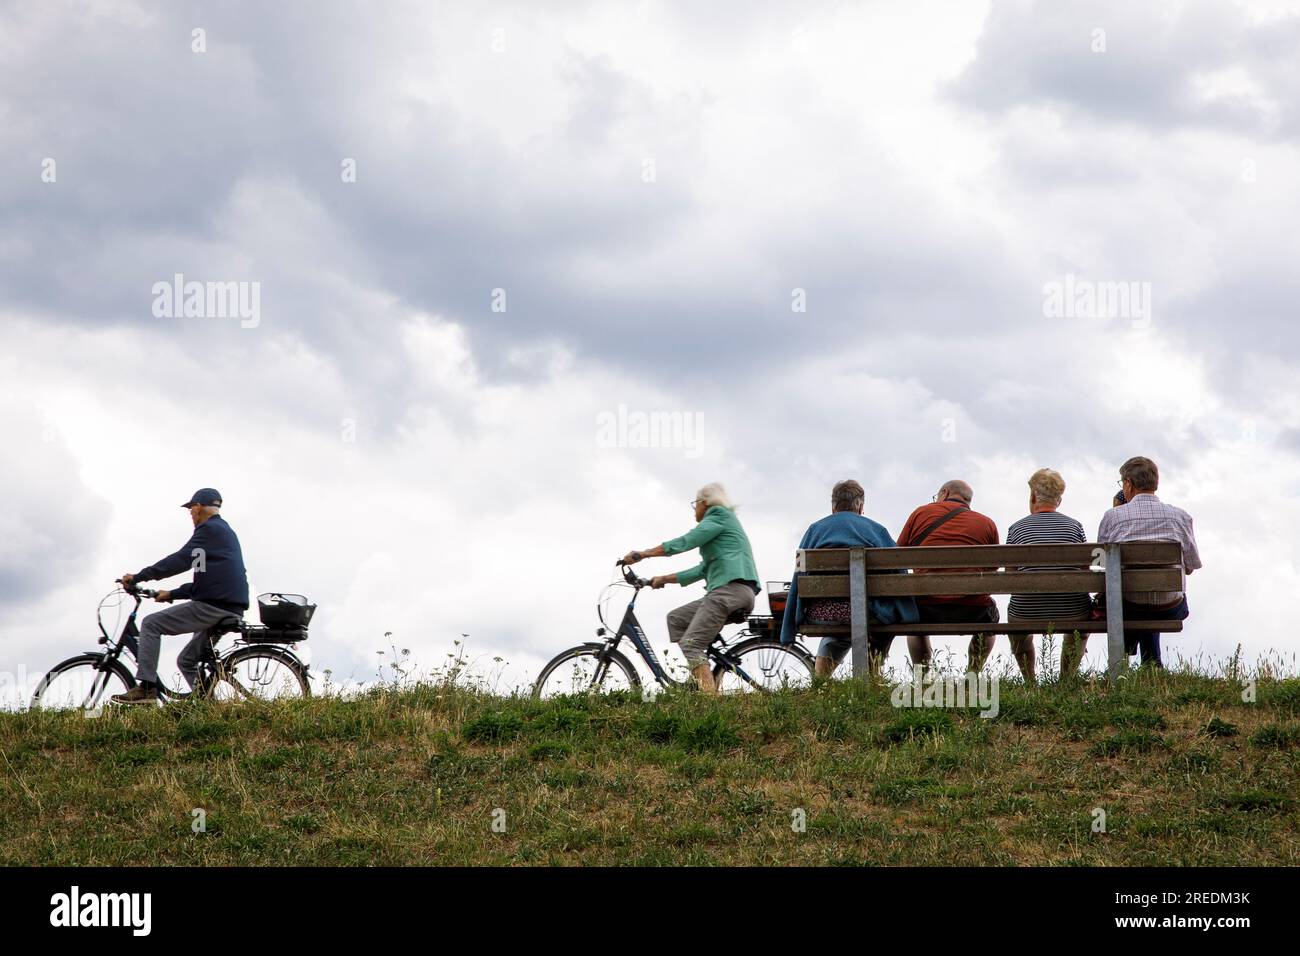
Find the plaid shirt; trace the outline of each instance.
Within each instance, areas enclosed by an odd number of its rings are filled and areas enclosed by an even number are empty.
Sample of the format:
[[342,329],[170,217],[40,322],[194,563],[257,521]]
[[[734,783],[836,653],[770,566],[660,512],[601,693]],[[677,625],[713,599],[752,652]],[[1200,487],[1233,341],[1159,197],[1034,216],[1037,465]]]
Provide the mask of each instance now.
[[[1192,518],[1182,509],[1161,502],[1154,494],[1143,493],[1134,496],[1130,502],[1108,510],[1101,520],[1097,539],[1099,543],[1134,541],[1177,541],[1182,549],[1184,570],[1188,573],[1202,567],[1194,536]],[[1183,595],[1182,591],[1168,592],[1138,592],[1125,595],[1125,599],[1135,603],[1161,605],[1177,602]]]

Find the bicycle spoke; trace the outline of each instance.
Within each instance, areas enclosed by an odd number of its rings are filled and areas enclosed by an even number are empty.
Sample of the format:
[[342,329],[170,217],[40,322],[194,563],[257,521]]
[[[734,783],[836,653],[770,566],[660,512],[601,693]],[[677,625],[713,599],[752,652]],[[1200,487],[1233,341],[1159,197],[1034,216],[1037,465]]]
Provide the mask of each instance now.
[[715,672],[721,692],[728,693],[778,690],[783,688],[808,686],[811,680],[811,668],[805,652],[792,646],[766,641],[747,641],[734,646],[726,656],[718,654]]
[[615,655],[601,661],[599,650],[592,648],[583,648],[567,652],[547,666],[533,690],[536,697],[547,697],[570,694],[602,694],[631,689],[635,684],[635,673],[629,673],[630,665],[626,665]]
[[218,683],[223,680],[235,689],[238,694],[242,695],[244,699],[249,700],[255,699],[253,693],[246,688],[239,680],[232,675],[227,674],[214,683]]
[[[292,658],[269,652],[248,654],[241,651],[236,651],[222,661],[215,674],[212,695],[218,699],[243,700],[269,700],[309,696],[310,692],[305,686]],[[223,692],[221,688],[229,686],[231,692]]]
[[765,689],[764,684],[753,679],[744,669],[737,665],[729,665],[729,671],[739,679],[743,680],[753,688],[760,691]]
[[103,666],[102,658],[88,656],[75,660],[66,662],[53,670],[43,679],[32,702],[33,708],[48,709],[73,709],[87,711],[96,710],[102,703],[106,694],[127,691],[129,685],[127,676],[111,666]]
[[105,670],[104,672],[97,672],[87,696],[82,703],[82,709],[93,709],[97,704],[107,683],[108,674]]

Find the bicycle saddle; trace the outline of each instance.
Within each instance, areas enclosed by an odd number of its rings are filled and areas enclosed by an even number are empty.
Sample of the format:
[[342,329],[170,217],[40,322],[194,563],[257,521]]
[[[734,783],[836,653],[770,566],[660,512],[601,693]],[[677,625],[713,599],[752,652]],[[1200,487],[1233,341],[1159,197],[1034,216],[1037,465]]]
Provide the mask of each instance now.
[[745,623],[750,613],[739,609],[729,615],[724,622],[724,624],[734,624]]
[[232,616],[217,622],[210,630],[210,634],[215,638],[216,636],[241,630],[243,625],[243,621],[241,617]]

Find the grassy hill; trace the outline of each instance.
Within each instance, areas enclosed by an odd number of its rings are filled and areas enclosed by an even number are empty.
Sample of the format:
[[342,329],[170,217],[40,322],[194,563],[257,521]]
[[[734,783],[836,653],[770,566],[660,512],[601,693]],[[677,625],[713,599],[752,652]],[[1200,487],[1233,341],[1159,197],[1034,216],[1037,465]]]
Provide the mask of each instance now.
[[[194,704],[86,718],[78,714],[0,713],[0,862],[7,864],[347,864],[1300,864],[1300,680],[1260,680],[1253,703],[1243,702],[1239,683],[1188,673],[1131,675],[1114,692],[1093,681],[1072,688],[1002,686],[1000,716],[983,720],[973,711],[894,708],[888,690],[842,680],[807,691],[712,700],[679,691],[656,698],[567,699],[543,703],[500,697],[446,683],[271,705]],[[195,809],[203,809],[207,832],[195,833]],[[1105,812],[1106,832],[1093,832],[1098,808]]]

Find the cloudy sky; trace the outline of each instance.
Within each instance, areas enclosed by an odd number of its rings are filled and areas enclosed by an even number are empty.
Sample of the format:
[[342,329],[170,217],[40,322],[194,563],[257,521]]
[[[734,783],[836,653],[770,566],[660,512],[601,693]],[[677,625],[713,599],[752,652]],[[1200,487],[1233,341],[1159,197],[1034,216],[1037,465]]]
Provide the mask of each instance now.
[[[948,477],[964,477],[1001,530],[1026,512],[1026,478],[1039,466],[1057,467],[1069,483],[1063,507],[1094,535],[1123,459],[1145,453],[1162,466],[1161,496],[1193,514],[1205,567],[1189,580],[1192,616],[1169,650],[1206,661],[1296,653],[1283,599],[1300,584],[1300,277],[1293,238],[1300,202],[1300,4],[1271,2],[563,3],[100,3],[0,3],[0,496],[0,667],[10,688],[34,682],[51,663],[93,644],[95,604],[117,577],[180,547],[190,527],[178,504],[200,485],[221,489],[255,589],[302,591],[320,604],[311,642],[315,668],[366,681],[390,642],[434,668],[465,633],[470,657],[507,687],[526,681],[553,652],[592,635],[595,602],[617,556],[686,531],[695,489],[720,479],[738,502],[764,579],[786,579],[803,528],[827,511],[830,484],[854,476],[868,489],[867,513],[893,530]],[[257,290],[257,310],[188,316],[158,299],[175,276]],[[667,447],[638,447],[637,432],[607,426],[655,412],[697,426]],[[662,614],[700,589],[649,594],[640,606],[656,646],[667,642]],[[1052,291],[1114,288],[1123,282],[1131,300],[1053,310]],[[661,574],[688,565],[681,557],[649,566]]]

